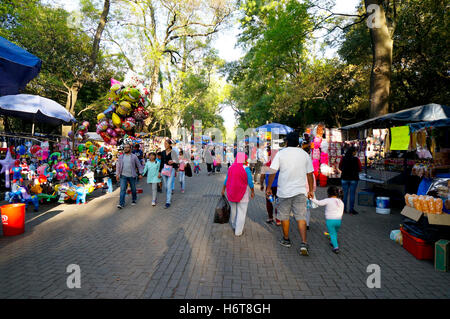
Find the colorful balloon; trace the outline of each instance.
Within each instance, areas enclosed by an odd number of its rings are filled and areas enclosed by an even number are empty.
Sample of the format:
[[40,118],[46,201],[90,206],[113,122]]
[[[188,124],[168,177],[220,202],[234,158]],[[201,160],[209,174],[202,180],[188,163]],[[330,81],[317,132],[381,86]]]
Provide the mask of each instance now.
[[113,113],[112,116],[112,121],[114,125],[114,126],[119,127],[120,127],[122,123],[120,117],[115,113]]
[[117,114],[121,116],[126,116],[131,112],[132,108],[132,107],[130,103],[126,101],[121,101],[119,105],[116,110]]
[[107,130],[109,126],[109,125],[108,121],[102,121],[97,124],[97,129],[102,132]]
[[134,118],[130,117],[129,117],[127,118],[126,118],[122,125],[122,128],[126,131],[130,131],[134,128],[136,124],[136,120]]
[[107,116],[103,113],[99,113],[97,116],[97,118],[98,122],[99,122]]

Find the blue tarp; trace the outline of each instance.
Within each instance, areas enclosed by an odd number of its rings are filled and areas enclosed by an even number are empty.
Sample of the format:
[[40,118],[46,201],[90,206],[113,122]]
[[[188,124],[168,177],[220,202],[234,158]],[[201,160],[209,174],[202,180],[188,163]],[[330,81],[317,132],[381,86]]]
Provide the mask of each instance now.
[[406,125],[410,123],[421,122],[427,122],[443,120],[450,118],[450,107],[448,106],[431,103],[426,105],[419,106],[393,113],[388,114],[363,121],[340,128],[342,130],[374,128],[388,128],[393,126]]
[[450,118],[446,118],[448,119],[436,120],[438,121],[425,122],[411,123],[407,125],[410,127],[410,131],[413,132],[420,130],[424,128],[433,127],[449,127],[450,125]]
[[5,39],[0,36],[0,96],[18,94],[20,89],[23,89],[27,83],[37,76],[40,71],[42,63],[40,59],[14,44]]

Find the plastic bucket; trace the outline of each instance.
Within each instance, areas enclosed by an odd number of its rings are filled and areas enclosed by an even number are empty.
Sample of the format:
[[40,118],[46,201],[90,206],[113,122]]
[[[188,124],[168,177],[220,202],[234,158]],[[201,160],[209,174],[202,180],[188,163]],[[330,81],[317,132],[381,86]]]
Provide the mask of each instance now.
[[23,203],[19,203],[15,204],[11,204],[5,205],[0,207],[2,221],[3,231],[3,236],[12,236],[19,235],[24,233],[25,225],[25,209],[26,205]]
[[381,214],[390,214],[390,198],[388,197],[377,197],[376,200],[376,213]]

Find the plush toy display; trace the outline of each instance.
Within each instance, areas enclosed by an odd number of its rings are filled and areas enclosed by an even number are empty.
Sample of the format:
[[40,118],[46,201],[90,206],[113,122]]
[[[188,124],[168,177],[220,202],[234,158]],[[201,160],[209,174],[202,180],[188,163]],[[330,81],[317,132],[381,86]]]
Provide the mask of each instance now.
[[[112,192],[112,184],[108,174],[113,171],[112,148],[106,145],[102,146],[95,142],[87,140],[79,141],[75,137],[72,141],[64,138],[58,141],[52,141],[51,145],[46,141],[35,145],[30,141],[24,142],[18,145],[12,145],[8,148],[5,158],[0,161],[2,172],[6,175],[5,186],[11,190],[5,193],[5,198],[10,202],[32,203],[37,211],[39,202],[59,202],[86,203],[88,195],[98,189],[102,189],[106,186]],[[85,121],[78,128],[75,134],[86,135],[89,123]],[[122,128],[112,128],[109,132],[111,136],[126,135]],[[104,119],[108,130],[113,123],[111,119]],[[134,90],[128,93],[133,95]],[[133,117],[130,122],[134,121]]]

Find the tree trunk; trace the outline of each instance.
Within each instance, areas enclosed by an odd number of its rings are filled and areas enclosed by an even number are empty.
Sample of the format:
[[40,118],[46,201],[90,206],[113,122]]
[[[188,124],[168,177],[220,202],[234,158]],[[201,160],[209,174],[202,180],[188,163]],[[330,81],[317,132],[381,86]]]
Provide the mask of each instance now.
[[156,91],[159,80],[160,65],[160,61],[157,57],[154,61],[155,64],[154,67],[151,78],[151,84],[149,90],[150,97],[150,101],[153,105],[154,99],[153,101],[155,91]]
[[89,68],[88,69],[88,73],[91,73],[94,69],[97,63],[97,56],[99,51],[99,47],[101,39],[102,34],[106,25],[110,7],[110,0],[105,0],[104,2],[104,6],[96,32],[95,36],[94,37],[92,53],[91,55]]
[[370,28],[370,32],[372,45],[373,59],[370,82],[370,116],[374,117],[387,114],[389,110],[390,78],[391,74],[393,46],[393,41],[390,35],[386,19],[385,11],[384,11],[381,0],[365,0],[366,12],[368,6],[372,4],[378,5],[379,11],[378,21],[376,23],[380,27],[376,28],[374,26]]
[[[94,70],[97,63],[97,57],[102,34],[106,25],[110,7],[110,0],[104,0],[104,7],[100,19],[100,21],[97,27],[92,46],[92,52],[90,58],[90,62],[85,72],[90,75]],[[75,116],[75,105],[77,101],[78,94],[83,86],[85,79],[77,78],[70,88],[66,87],[68,90],[68,94],[66,104],[66,108],[71,114]]]
[[68,90],[68,94],[66,104],[66,108],[71,114],[75,116],[75,105],[77,101],[77,96],[83,85],[84,84],[80,81],[75,81],[72,85]]

